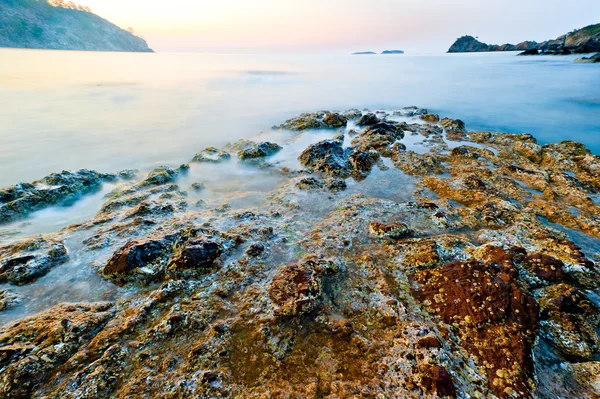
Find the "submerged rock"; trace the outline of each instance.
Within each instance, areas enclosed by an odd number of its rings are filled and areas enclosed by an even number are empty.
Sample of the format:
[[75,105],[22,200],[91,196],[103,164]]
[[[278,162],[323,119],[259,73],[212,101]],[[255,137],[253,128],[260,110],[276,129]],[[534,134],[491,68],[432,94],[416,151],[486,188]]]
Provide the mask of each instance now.
[[103,182],[116,180],[118,176],[111,174],[105,174],[83,169],[75,172],[65,171],[58,174],[52,174],[32,183],[21,183],[0,190],[0,223],[11,221],[25,216],[30,213],[50,206],[62,204],[99,189]]
[[197,162],[201,163],[205,162],[214,163],[220,163],[229,160],[232,156],[227,152],[221,151],[214,147],[210,147],[203,150],[199,153],[194,156],[192,162]]
[[167,166],[162,166],[151,171],[146,178],[138,185],[142,187],[165,185],[165,184],[173,182],[179,174],[187,172],[189,169],[189,165],[184,164],[179,167],[180,168],[174,169]]
[[243,150],[238,153],[238,158],[243,161],[250,161],[271,156],[282,150],[281,146],[275,143],[268,142],[264,142],[259,144],[255,144]]

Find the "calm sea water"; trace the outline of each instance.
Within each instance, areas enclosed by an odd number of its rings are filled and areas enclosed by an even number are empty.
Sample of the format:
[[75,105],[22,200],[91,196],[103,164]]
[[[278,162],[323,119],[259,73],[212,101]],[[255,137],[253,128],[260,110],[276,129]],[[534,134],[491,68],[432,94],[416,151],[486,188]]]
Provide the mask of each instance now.
[[31,181],[64,169],[89,168],[107,172],[125,168],[149,169],[159,164],[178,164],[189,160],[197,152],[207,146],[219,146],[229,141],[252,136],[301,112],[321,109],[388,108],[416,105],[444,115],[463,119],[471,130],[491,130],[533,133],[542,142],[572,139],[585,143],[597,154],[600,149],[600,65],[575,64],[572,57],[517,57],[515,53],[469,54],[425,56],[310,56],[171,54],[138,54],[15,50],[2,49],[0,56],[0,187],[23,181]]
[[[595,152],[600,154],[600,66],[573,64],[573,57],[522,58],[513,53],[497,54],[417,56],[261,56],[173,54],[135,54],[0,50],[0,188],[21,181],[32,181],[57,170],[86,168],[109,172],[127,168],[148,170],[162,164],[177,166],[207,146],[220,146],[244,137],[281,143],[285,149],[269,160],[294,169],[300,167],[297,157],[309,144],[331,136],[332,131],[317,131],[298,136],[289,132],[271,131],[270,127],[304,111],[357,108],[394,109],[413,104],[447,116],[463,119],[470,130],[493,130],[534,133],[542,142],[573,139],[586,143]],[[0,289],[8,289],[22,296],[23,302],[14,308],[0,313],[0,325],[41,311],[61,302],[116,300],[130,293],[101,278],[91,265],[104,263],[116,247],[91,252],[83,250],[82,242],[89,233],[76,231],[65,240],[70,259],[32,284],[21,287],[0,284]],[[264,204],[269,192],[282,183],[280,175],[234,161],[223,164],[192,164],[190,171],[176,182],[184,190],[195,182],[204,182],[208,188],[200,193],[189,192],[189,203],[202,199],[210,209],[228,203],[232,208],[259,207]],[[106,183],[98,192],[87,195],[72,204],[43,209],[22,220],[0,225],[0,246],[35,234],[55,232],[66,226],[93,218],[105,201],[104,195],[115,187]],[[387,171],[376,170],[363,182],[350,181],[345,196],[359,193],[401,202],[414,200],[414,180],[392,167]],[[327,201],[311,203],[305,207],[317,213],[333,204]],[[419,146],[407,137],[404,142],[417,152]]]

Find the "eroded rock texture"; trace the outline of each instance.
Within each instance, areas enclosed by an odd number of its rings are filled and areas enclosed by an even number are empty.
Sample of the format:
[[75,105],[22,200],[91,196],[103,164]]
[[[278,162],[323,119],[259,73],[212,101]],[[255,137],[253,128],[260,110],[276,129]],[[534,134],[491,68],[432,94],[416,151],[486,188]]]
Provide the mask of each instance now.
[[[0,289],[0,308],[14,311],[28,301],[17,289],[69,261],[75,236],[82,244],[77,250],[97,257],[89,266],[108,284],[122,286],[127,293],[110,302],[60,304],[41,313],[4,325],[0,330],[0,396],[10,398],[157,398],[514,398],[597,397],[600,357],[599,264],[600,258],[600,158],[575,141],[540,145],[532,135],[468,131],[463,121],[443,118],[413,106],[392,112],[355,111],[306,113],[277,127],[295,131],[287,146],[312,129],[332,129],[330,139],[317,138],[300,154],[298,171],[269,162],[245,163],[244,167],[275,175],[281,182],[258,207],[197,206],[177,184],[190,166],[156,168],[146,177],[114,189],[95,218],[51,235],[23,240],[0,248],[0,279],[14,286]],[[280,143],[240,141],[221,150],[208,149],[198,154],[196,162],[223,162],[231,152],[260,160],[280,150]]]

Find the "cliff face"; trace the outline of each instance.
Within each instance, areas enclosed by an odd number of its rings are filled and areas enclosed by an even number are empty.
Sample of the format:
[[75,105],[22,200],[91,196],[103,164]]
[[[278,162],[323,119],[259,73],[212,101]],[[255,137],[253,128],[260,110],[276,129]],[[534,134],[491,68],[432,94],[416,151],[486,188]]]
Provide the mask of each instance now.
[[146,41],[94,14],[88,8],[76,6],[70,2],[51,0],[0,0],[0,47],[44,49],[79,50],[152,52]]
[[554,40],[549,40],[541,43],[537,43],[533,41],[527,41],[517,44],[491,45],[483,43],[471,36],[464,36],[458,39],[449,49],[448,53],[473,52],[510,51],[526,51],[530,54],[544,53],[551,54],[591,53],[600,51],[600,24],[595,24],[573,31]]

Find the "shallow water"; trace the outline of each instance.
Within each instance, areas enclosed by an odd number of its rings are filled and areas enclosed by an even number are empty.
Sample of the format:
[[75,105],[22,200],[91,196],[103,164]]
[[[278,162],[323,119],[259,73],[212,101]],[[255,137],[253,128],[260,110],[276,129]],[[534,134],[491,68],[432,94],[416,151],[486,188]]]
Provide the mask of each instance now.
[[375,108],[394,109],[413,104],[446,115],[463,119],[470,130],[496,130],[532,133],[544,142],[568,139],[580,140],[600,154],[600,113],[600,66],[572,63],[574,57],[518,57],[512,53],[381,56],[372,57],[332,56],[168,54],[134,54],[0,49],[0,80],[0,188],[23,180],[30,181],[64,169],[86,168],[109,171],[127,168],[150,169],[159,164],[180,164],[205,147],[252,136],[301,112],[322,109]]

